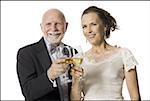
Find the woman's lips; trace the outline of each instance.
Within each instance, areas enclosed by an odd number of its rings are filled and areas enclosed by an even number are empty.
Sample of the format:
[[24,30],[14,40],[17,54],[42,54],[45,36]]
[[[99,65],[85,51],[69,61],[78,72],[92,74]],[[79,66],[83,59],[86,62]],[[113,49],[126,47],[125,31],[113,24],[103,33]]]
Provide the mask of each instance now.
[[92,34],[88,36],[90,39],[95,37],[96,34]]

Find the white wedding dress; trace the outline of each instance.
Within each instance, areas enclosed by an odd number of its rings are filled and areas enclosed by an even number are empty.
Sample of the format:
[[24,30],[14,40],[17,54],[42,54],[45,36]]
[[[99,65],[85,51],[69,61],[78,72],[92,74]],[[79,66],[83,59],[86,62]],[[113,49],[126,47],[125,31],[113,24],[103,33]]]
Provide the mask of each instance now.
[[81,82],[81,86],[83,90],[84,95],[84,100],[121,100],[123,99],[122,92],[123,81],[125,77],[125,76],[124,72],[128,72],[131,69],[135,69],[130,67],[133,67],[133,65],[137,65],[138,64],[131,52],[128,49],[124,48],[116,48],[116,49],[105,54],[103,55],[106,56],[98,59],[91,59],[87,56],[85,55],[83,59],[83,63],[81,65],[84,70],[84,74],[83,78]]

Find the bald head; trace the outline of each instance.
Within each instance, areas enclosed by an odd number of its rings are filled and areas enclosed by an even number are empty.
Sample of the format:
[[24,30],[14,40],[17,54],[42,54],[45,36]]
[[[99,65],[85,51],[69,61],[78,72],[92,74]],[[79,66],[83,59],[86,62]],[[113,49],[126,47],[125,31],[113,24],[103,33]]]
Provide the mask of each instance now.
[[47,10],[44,14],[42,18],[42,23],[48,18],[51,16],[58,18],[64,22],[66,22],[65,16],[64,15],[60,10],[56,9],[51,9]]
[[59,44],[61,41],[66,31],[68,23],[66,22],[65,17],[63,13],[57,9],[51,9],[47,11],[46,11],[43,16],[42,19],[41,27],[44,37],[52,44]]

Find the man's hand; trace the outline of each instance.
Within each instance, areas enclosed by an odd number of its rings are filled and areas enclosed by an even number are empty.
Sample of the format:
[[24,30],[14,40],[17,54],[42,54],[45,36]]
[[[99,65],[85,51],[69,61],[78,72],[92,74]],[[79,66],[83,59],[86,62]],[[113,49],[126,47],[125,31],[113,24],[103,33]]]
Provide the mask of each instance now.
[[65,59],[59,59],[55,61],[48,70],[47,73],[49,79],[54,80],[60,75],[66,72],[67,69],[68,71],[69,66],[65,61]]

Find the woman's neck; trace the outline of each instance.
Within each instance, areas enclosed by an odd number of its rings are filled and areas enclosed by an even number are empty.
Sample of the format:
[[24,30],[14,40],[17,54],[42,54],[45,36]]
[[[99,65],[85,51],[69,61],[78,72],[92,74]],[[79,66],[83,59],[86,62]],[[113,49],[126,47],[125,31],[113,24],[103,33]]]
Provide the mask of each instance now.
[[107,47],[109,46],[106,42],[105,40],[103,43],[95,45],[92,45],[92,50],[91,48],[92,53],[101,53],[105,51],[106,51]]

